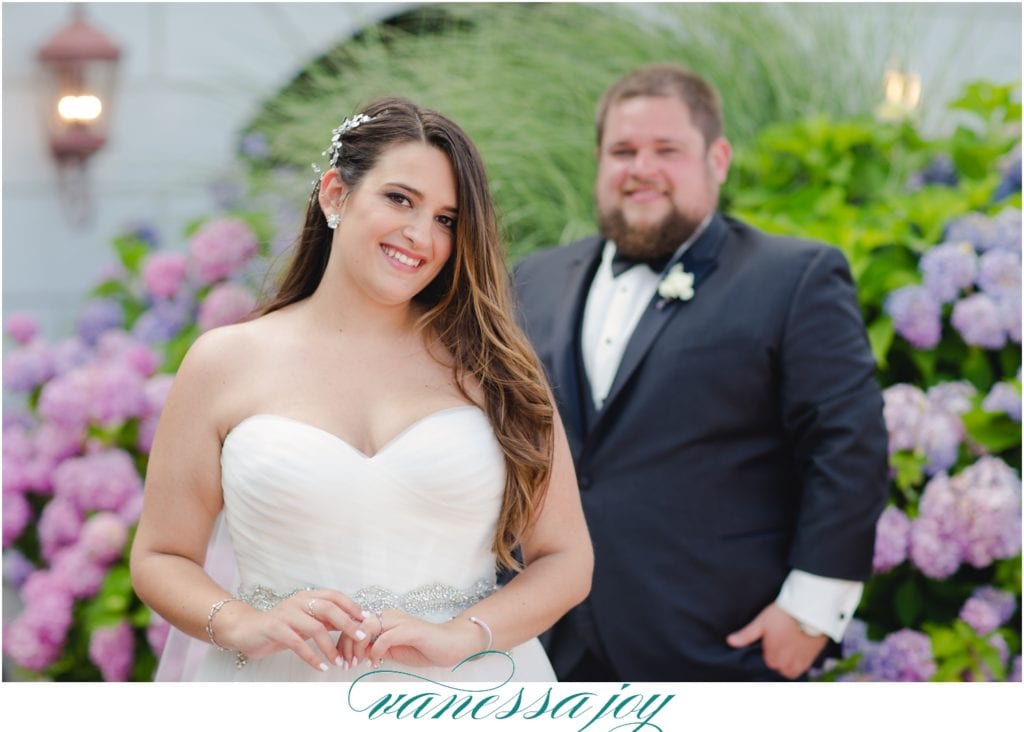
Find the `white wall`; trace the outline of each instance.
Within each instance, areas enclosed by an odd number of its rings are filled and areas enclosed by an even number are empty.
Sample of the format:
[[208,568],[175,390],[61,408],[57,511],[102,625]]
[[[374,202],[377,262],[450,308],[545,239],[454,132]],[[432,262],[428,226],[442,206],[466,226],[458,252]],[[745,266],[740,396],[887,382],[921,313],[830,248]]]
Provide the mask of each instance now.
[[[2,7],[3,77],[3,305],[5,312],[26,309],[40,315],[46,333],[55,338],[69,333],[74,314],[101,267],[113,260],[109,239],[129,221],[153,222],[166,246],[183,245],[179,235],[185,222],[212,209],[207,184],[230,166],[239,128],[304,65],[362,26],[405,9],[409,3],[100,3],[87,5],[87,18],[123,48],[120,84],[111,115],[110,143],[91,160],[89,174],[96,198],[94,219],[89,226],[72,226],[63,214],[56,192],[57,174],[41,128],[36,87],[38,77],[37,50],[71,19],[69,3],[3,3]],[[984,78],[997,81],[1016,81],[1021,75],[1021,5],[1014,3],[869,4],[834,4],[830,8],[849,17],[851,33],[874,33],[881,23],[899,30],[905,40],[904,62],[924,75],[929,127],[942,130],[949,118],[937,112],[965,80]]]
[[28,310],[40,315],[46,333],[57,338],[69,333],[74,314],[102,266],[114,260],[109,240],[129,222],[155,223],[164,244],[183,246],[179,234],[186,221],[212,210],[207,184],[230,165],[239,130],[255,113],[261,104],[307,63],[361,27],[404,9],[405,3],[89,3],[85,18],[122,48],[119,84],[112,109],[108,144],[90,160],[88,174],[95,195],[94,218],[87,226],[74,226],[62,213],[57,190],[57,168],[49,153],[38,107],[38,49],[71,20],[70,3],[4,3],[2,7],[3,75],[3,311]]

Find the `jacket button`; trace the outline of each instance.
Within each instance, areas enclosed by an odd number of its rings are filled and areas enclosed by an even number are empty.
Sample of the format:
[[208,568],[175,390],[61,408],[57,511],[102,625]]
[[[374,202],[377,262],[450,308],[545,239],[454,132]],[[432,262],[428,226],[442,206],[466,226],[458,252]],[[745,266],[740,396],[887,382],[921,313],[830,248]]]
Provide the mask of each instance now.
[[590,476],[586,475],[582,475],[578,477],[578,485],[581,490],[585,490],[590,488],[591,482]]

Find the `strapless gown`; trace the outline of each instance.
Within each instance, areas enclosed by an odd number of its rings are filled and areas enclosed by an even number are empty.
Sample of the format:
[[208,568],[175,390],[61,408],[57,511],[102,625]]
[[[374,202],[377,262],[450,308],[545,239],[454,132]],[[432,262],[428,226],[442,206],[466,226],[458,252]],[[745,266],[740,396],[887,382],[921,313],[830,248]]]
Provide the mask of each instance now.
[[[240,597],[264,609],[291,593],[308,587],[336,589],[371,610],[394,607],[434,622],[443,622],[496,590],[495,558],[491,549],[505,483],[504,459],[485,414],[475,405],[439,410],[410,426],[369,457],[329,431],[288,417],[260,413],[243,420],[226,436],[221,456],[224,517],[237,562]],[[506,656],[484,656],[453,669],[385,664],[386,673],[363,677],[367,681],[391,682],[423,678],[441,681],[552,681],[556,678],[538,639],[533,639],[509,651],[515,669]],[[286,650],[236,668],[235,655],[209,647],[194,679],[204,681],[354,681],[370,668],[315,670]]]

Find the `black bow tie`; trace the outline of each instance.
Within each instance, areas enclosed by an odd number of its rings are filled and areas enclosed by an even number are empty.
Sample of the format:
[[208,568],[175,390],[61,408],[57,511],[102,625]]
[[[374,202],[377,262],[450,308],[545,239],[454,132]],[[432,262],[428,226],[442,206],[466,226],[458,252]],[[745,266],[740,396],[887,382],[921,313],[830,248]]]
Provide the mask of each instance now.
[[656,273],[660,273],[673,256],[674,252],[662,258],[652,261],[633,258],[623,255],[617,248],[611,264],[613,277],[617,277],[634,266],[642,264],[647,266]]

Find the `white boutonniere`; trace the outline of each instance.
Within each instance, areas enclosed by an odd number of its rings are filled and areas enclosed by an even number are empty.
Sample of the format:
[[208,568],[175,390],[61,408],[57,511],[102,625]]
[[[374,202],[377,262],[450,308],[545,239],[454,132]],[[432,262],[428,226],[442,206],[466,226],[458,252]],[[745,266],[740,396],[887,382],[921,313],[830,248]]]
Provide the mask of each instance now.
[[693,285],[694,281],[694,275],[685,271],[681,263],[677,263],[671,268],[658,285],[658,294],[662,298],[659,307],[663,307],[669,300],[690,300],[694,295]]

